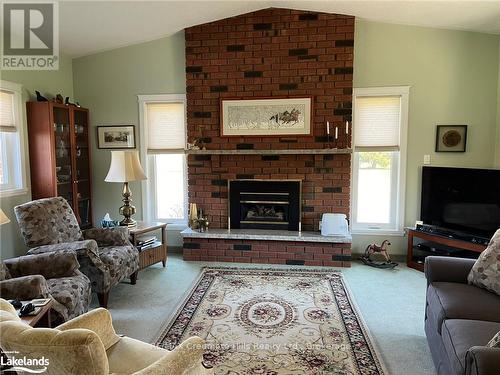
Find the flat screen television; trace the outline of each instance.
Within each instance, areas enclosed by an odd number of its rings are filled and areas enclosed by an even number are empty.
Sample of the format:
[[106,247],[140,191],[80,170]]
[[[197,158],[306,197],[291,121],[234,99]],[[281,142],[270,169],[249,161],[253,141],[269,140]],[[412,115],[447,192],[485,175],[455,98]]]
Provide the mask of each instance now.
[[488,169],[456,168],[424,166],[422,174],[421,209],[421,220],[426,224],[459,232],[489,239],[500,226],[500,170]]

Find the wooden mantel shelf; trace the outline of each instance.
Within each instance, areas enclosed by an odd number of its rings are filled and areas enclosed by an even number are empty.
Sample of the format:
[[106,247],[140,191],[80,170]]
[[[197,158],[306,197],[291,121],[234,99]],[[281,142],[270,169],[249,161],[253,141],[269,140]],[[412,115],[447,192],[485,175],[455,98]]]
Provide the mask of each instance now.
[[352,149],[348,148],[342,149],[333,148],[331,149],[291,149],[269,150],[246,149],[222,150],[185,150],[185,154],[204,155],[279,155],[286,154],[290,155],[311,154],[352,154]]

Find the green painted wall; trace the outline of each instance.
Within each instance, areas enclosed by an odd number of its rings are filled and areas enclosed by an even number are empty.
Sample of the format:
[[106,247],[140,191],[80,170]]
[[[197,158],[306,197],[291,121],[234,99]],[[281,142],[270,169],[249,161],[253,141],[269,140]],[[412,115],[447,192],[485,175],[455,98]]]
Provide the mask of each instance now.
[[[138,149],[140,144],[140,136],[137,94],[185,94],[185,74],[184,33],[180,32],[170,37],[75,59],[73,61],[74,91],[81,104],[89,108],[91,126],[129,124],[136,126],[136,142]],[[109,211],[112,218],[119,218],[118,209],[121,205],[121,184],[103,182],[110,164],[110,150],[97,150],[96,131],[91,132],[93,147],[93,207],[95,224]],[[142,213],[141,183],[131,183],[134,203],[137,209],[136,219],[140,219]]]
[[[61,55],[59,71],[12,71],[6,70],[0,72],[0,79],[20,83],[23,87],[23,102],[34,100],[34,90],[38,90],[47,97],[51,98],[60,92],[64,96],[73,97],[73,83],[72,62],[70,58]],[[17,224],[13,211],[13,207],[19,204],[25,203],[31,199],[31,192],[27,194],[2,198],[0,200],[0,206],[10,219],[11,223],[0,226],[0,258],[3,259],[25,254],[26,249]],[[25,106],[23,105],[24,146],[26,158],[26,166],[28,178],[27,185],[30,188],[28,149]]]
[[[357,20],[355,38],[354,87],[366,87],[400,85],[411,85],[410,96],[405,225],[413,225],[419,216],[421,167],[425,153],[431,155],[431,164],[441,166],[494,167],[495,139],[497,125],[498,91],[499,57],[499,37],[485,34],[386,24]],[[436,124],[468,124],[467,152],[462,154],[434,152]],[[363,251],[367,243],[374,241],[381,242],[383,237],[355,236],[353,250],[357,252]],[[393,237],[393,253],[406,253],[406,247],[402,237]]]

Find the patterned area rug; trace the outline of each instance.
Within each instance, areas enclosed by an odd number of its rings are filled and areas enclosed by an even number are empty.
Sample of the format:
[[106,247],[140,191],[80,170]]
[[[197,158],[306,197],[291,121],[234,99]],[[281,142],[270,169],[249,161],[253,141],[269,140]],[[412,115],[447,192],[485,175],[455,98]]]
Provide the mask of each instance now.
[[216,268],[205,268],[195,286],[170,323],[161,334],[156,344],[170,350],[189,337],[195,335],[206,339],[205,362],[214,366],[216,375],[336,374],[343,375],[376,375],[384,373],[365,329],[346,289],[341,273],[322,271]]

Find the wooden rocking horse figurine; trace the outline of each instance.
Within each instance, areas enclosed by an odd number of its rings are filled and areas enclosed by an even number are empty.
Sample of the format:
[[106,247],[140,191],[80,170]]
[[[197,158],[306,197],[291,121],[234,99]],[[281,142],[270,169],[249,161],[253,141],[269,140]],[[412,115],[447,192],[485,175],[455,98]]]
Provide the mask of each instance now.
[[[363,256],[361,256],[361,260],[366,264],[374,267],[381,268],[393,268],[398,265],[398,263],[391,261],[388,251],[388,246],[392,245],[388,240],[384,240],[380,246],[374,243],[368,245]],[[382,254],[385,259],[385,262],[380,262],[374,261],[371,257],[374,253],[378,253]]]

